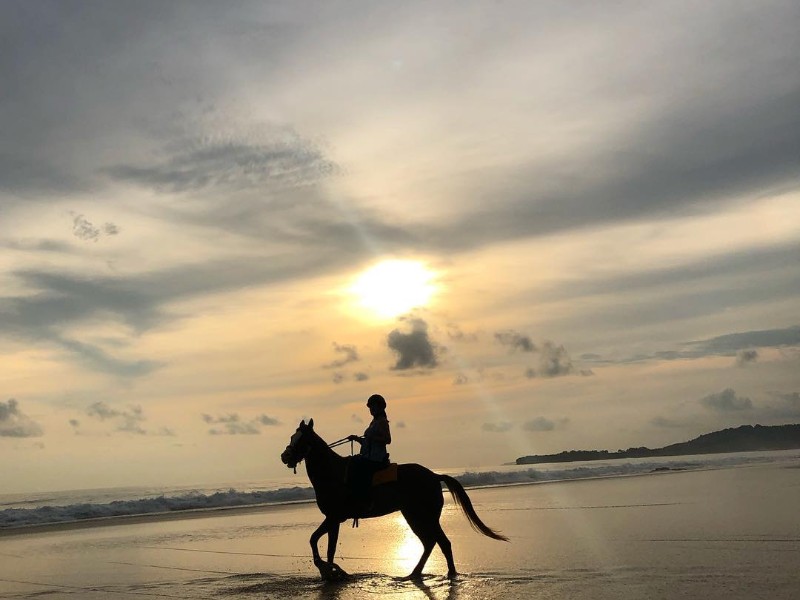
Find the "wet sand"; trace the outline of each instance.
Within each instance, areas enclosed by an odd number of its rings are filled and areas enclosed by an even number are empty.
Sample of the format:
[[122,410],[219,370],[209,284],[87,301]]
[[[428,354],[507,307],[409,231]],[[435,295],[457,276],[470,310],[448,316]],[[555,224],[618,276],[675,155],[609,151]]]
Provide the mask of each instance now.
[[357,530],[345,523],[340,538],[337,562],[354,575],[346,583],[323,584],[311,562],[307,538],[322,519],[315,505],[304,504],[199,515],[177,520],[149,519],[99,526],[39,531],[0,537],[0,598],[92,599],[133,597],[354,599],[389,596],[400,599],[568,598],[575,599],[693,598],[733,600],[763,598],[785,600],[800,598],[800,462],[716,470],[661,473],[652,475],[469,490],[482,520],[512,538],[510,543],[497,542],[474,532],[458,509],[448,499],[442,519],[461,574],[453,583],[445,578],[446,566],[438,549],[431,555],[421,584],[401,580],[415,565],[422,547],[399,515],[363,521]]

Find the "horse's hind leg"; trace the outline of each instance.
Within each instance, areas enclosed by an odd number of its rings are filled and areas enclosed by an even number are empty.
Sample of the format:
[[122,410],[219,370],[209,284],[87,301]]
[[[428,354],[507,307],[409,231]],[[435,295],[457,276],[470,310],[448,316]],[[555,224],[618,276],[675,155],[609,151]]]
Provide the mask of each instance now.
[[410,512],[403,511],[403,514],[410,527],[423,544],[423,553],[418,563],[413,570],[411,574],[407,576],[410,579],[417,579],[421,578],[423,569],[433,549],[437,542],[437,537],[436,528],[432,526],[436,522],[432,522],[429,518],[422,518]]
[[447,562],[448,568],[448,577],[452,579],[457,576],[457,573],[453,557],[451,543],[442,529],[440,524],[437,522],[436,542],[439,546]]

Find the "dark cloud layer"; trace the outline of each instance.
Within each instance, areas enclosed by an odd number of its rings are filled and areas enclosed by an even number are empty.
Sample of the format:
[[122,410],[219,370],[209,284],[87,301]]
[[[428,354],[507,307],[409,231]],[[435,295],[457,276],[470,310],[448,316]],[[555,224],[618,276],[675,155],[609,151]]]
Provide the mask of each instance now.
[[40,425],[22,412],[19,408],[19,403],[13,398],[4,402],[0,402],[0,437],[14,437],[18,438],[39,437],[43,435],[43,431]]
[[421,319],[412,319],[408,322],[411,326],[411,331],[406,333],[396,329],[388,334],[387,341],[388,347],[397,354],[397,360],[392,370],[406,370],[416,368],[433,368],[438,365],[437,352],[437,347],[429,337],[427,323]]

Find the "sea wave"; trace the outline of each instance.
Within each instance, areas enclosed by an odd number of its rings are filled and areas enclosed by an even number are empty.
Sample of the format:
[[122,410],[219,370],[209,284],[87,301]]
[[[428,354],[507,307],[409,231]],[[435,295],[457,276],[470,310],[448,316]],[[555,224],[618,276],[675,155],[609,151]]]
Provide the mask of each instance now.
[[192,493],[175,496],[162,496],[134,500],[114,501],[107,503],[84,503],[61,506],[43,506],[35,508],[15,508],[0,510],[0,528],[51,524],[117,517],[123,517],[195,510],[203,510],[272,504],[279,504],[314,499],[313,489],[309,487],[292,487],[269,491],[241,492],[234,489],[210,494]]
[[[313,500],[315,496],[312,487],[295,486],[271,490],[239,491],[232,489],[210,493],[191,492],[143,498],[92,503],[85,502],[63,505],[48,505],[31,508],[11,508],[0,510],[0,529],[110,518],[251,506],[280,504]],[[534,468],[510,467],[504,470],[470,471],[451,474],[466,487],[484,487],[577,480],[604,477],[614,477],[713,468],[722,468],[785,460],[798,460],[799,456],[795,453],[772,453],[768,456],[752,454],[694,456],[681,458],[639,459],[576,463],[572,466],[552,465],[538,465]]]

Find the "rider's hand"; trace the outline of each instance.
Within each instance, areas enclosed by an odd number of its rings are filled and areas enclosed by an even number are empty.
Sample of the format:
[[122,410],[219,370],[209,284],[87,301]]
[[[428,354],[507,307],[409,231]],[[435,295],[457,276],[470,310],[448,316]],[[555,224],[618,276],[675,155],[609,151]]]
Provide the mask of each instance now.
[[352,434],[347,437],[347,440],[352,442],[355,441],[359,441],[360,439],[360,437],[358,435]]

